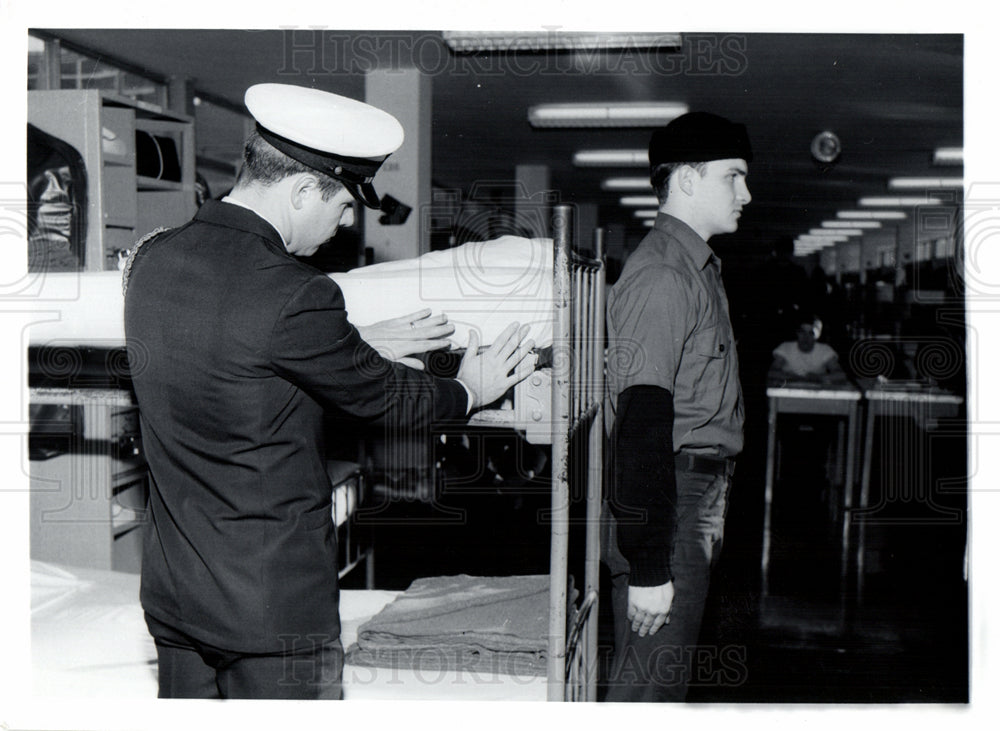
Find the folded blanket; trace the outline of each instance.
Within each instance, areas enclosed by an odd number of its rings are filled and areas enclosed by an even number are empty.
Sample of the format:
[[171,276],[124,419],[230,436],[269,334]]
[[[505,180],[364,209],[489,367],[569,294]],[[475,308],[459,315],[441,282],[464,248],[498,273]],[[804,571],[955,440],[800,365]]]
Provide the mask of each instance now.
[[349,649],[347,662],[357,665],[428,670],[463,670],[480,673],[540,676],[545,674],[547,661],[549,576],[479,577],[460,575],[418,579],[402,594],[359,629],[357,645]]

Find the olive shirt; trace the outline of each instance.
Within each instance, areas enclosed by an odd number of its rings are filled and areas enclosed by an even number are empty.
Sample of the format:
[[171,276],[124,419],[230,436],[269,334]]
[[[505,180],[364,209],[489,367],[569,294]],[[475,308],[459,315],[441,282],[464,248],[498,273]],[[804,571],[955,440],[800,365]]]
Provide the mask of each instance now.
[[[698,234],[679,219],[660,212],[651,231],[629,257],[617,282],[609,289],[607,305],[608,352],[607,360],[608,400],[607,414],[609,431],[614,422],[619,395],[632,386],[655,386],[669,391],[673,397],[673,450],[732,458],[742,450],[744,413],[735,345],[718,257]],[[674,532],[670,518],[650,512],[642,523],[618,520],[619,545],[638,545],[626,535],[633,530],[650,535]],[[628,484],[620,486],[614,500],[627,507],[642,508],[646,503]],[[626,559],[636,568],[636,557],[623,550]]]

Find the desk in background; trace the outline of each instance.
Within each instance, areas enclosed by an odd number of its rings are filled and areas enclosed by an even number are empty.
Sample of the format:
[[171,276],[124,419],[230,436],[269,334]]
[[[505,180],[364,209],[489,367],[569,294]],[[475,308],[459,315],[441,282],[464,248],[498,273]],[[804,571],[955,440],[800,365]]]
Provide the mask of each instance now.
[[[831,415],[846,418],[846,439],[842,430],[838,432],[837,456],[839,473],[844,483],[840,533],[841,538],[840,567],[842,609],[847,596],[848,564],[850,556],[850,537],[848,517],[852,506],[856,471],[855,458],[859,451],[860,431],[861,390],[851,384],[818,384],[810,382],[792,382],[781,385],[772,385],[767,388],[769,408],[766,476],[765,480],[763,542],[761,564],[761,588],[760,599],[762,611],[768,597],[771,542],[771,517],[774,485],[779,474],[777,428],[779,414]],[[840,617],[842,623],[844,615],[842,610]]]
[[[956,417],[964,400],[961,396],[924,383],[916,382],[885,382],[872,379],[866,379],[861,382],[867,407],[858,507],[851,513],[851,521],[857,523],[856,568],[856,581],[857,601],[862,601],[865,575],[866,523],[873,523],[872,517],[884,505],[884,499],[876,506],[869,506],[875,432],[875,419],[885,417],[904,417],[913,419],[923,432],[936,427],[938,419]],[[952,509],[933,505],[933,496],[927,493],[928,505],[938,511],[943,522],[953,523],[963,518]],[[899,465],[898,460],[907,456],[887,454],[884,460],[884,464]],[[920,486],[913,484],[914,490],[921,490]],[[883,517],[882,522],[893,522]],[[916,493],[907,497],[917,497]]]

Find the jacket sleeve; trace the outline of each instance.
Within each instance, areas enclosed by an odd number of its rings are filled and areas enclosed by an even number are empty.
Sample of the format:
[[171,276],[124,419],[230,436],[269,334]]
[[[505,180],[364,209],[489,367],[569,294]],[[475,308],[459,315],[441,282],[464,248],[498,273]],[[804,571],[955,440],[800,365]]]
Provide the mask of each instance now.
[[676,523],[676,484],[672,440],[673,418],[673,398],[670,391],[656,386],[631,386],[619,395],[616,419],[611,438],[612,463],[609,505],[616,518],[619,550],[630,564],[629,584],[636,586],[657,586],[673,580],[670,562]]
[[338,286],[330,278],[319,276],[308,279],[286,302],[273,328],[270,344],[271,361],[277,373],[309,394],[326,408],[373,422],[383,422],[406,429],[417,425],[465,418],[468,397],[465,388],[457,380],[436,378],[420,371],[386,360],[367,344],[347,318],[343,296]]

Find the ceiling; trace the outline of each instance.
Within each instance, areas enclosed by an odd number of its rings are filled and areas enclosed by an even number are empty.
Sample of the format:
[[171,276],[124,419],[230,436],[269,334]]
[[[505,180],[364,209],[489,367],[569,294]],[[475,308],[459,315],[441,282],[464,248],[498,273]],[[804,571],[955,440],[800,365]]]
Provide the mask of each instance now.
[[[683,33],[680,48],[579,53],[557,52],[454,55],[445,47],[440,33],[368,31],[110,30],[50,30],[58,37],[154,75],[189,77],[199,95],[240,108],[246,86],[270,80],[308,85],[359,98],[364,96],[364,69],[411,61],[433,77],[432,176],[435,186],[468,192],[477,181],[511,181],[517,164],[548,165],[552,187],[565,202],[598,204],[600,225],[622,226],[630,237],[642,235],[642,223],[618,204],[621,193],[602,192],[601,181],[612,175],[642,176],[641,168],[575,168],[572,154],[580,149],[645,148],[650,129],[533,129],[526,120],[529,106],[544,102],[591,101],[678,101],[746,123],[755,150],[748,183],[754,201],[745,209],[737,238],[767,247],[780,236],[797,236],[868,195],[885,195],[889,176],[961,177],[961,168],[932,166],[932,151],[941,146],[963,146],[963,40],[960,35]],[[821,165],[809,154],[812,137],[826,129],[840,137],[843,152],[833,165]],[[201,137],[198,145],[214,155],[238,154],[238,142]]]

